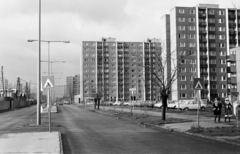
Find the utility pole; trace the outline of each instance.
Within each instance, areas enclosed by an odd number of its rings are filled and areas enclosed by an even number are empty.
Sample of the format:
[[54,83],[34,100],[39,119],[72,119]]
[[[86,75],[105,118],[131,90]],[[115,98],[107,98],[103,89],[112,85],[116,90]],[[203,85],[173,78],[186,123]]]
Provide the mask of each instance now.
[[1,68],[1,77],[3,89],[3,96],[5,96],[4,92],[5,92],[4,80],[3,73],[3,65]]

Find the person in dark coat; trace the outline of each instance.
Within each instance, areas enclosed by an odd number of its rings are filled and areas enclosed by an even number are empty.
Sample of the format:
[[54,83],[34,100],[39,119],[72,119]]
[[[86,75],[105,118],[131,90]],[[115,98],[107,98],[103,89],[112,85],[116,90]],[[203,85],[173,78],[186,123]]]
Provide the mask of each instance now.
[[228,117],[230,123],[231,120],[232,114],[233,105],[232,107],[232,105],[228,98],[226,98],[225,101],[225,123]]
[[216,97],[215,100],[213,104],[213,112],[215,116],[214,121],[216,122],[217,117],[218,119],[219,124],[221,121],[220,122],[221,115],[221,111],[222,105],[220,100],[216,100],[218,99]]

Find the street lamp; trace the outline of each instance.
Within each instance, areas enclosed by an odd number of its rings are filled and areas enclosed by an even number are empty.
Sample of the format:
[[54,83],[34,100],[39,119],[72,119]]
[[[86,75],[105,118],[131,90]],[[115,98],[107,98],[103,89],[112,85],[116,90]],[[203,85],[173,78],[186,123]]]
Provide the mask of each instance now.
[[[57,43],[55,42],[66,43],[70,43],[70,41],[54,41],[42,40],[38,42],[47,42],[48,44],[48,73],[49,71],[48,75],[50,75],[50,43],[55,43],[53,42]],[[26,40],[29,42],[34,42],[39,40],[35,40],[31,39],[32,40]]]

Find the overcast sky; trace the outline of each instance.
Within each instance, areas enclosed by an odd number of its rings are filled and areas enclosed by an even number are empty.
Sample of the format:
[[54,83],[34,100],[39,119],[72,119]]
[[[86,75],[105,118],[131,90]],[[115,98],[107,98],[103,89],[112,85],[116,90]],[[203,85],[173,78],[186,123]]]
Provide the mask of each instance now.
[[[57,43],[50,43],[50,58],[54,61],[66,61],[66,64],[53,63],[53,72],[64,72],[61,74],[55,74],[56,78],[61,78],[56,80],[56,85],[63,85],[66,81],[66,76],[72,76],[79,73],[79,65],[80,61],[79,54],[81,41],[95,41],[99,40],[103,37],[113,37],[121,41],[143,41],[149,38],[160,38],[160,31],[161,25],[160,20],[161,16],[168,13],[175,6],[187,6],[191,7],[201,3],[206,3],[219,4],[221,8],[229,7],[233,9],[233,2],[240,9],[238,0],[203,0],[199,1],[193,0],[109,0],[42,0],[42,40],[48,40],[57,41],[62,40],[71,41],[71,44]],[[36,83],[37,77],[38,43],[36,42],[28,43],[27,39],[38,39],[38,0],[0,0],[0,66],[4,66],[4,75],[11,83],[15,83],[18,77],[26,80],[30,80]],[[48,47],[46,43],[42,43],[42,60],[47,60]],[[42,72],[47,72],[47,63],[42,63]]]

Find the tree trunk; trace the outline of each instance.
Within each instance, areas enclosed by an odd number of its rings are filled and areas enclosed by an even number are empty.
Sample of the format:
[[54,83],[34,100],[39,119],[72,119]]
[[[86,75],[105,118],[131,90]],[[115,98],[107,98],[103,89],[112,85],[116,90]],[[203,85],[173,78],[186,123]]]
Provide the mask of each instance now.
[[167,100],[168,96],[165,94],[163,95],[162,96],[162,108],[163,106],[162,115],[162,120],[166,120],[166,112],[167,104]]
[[97,99],[98,107],[98,111],[99,109],[100,103],[100,99]]

